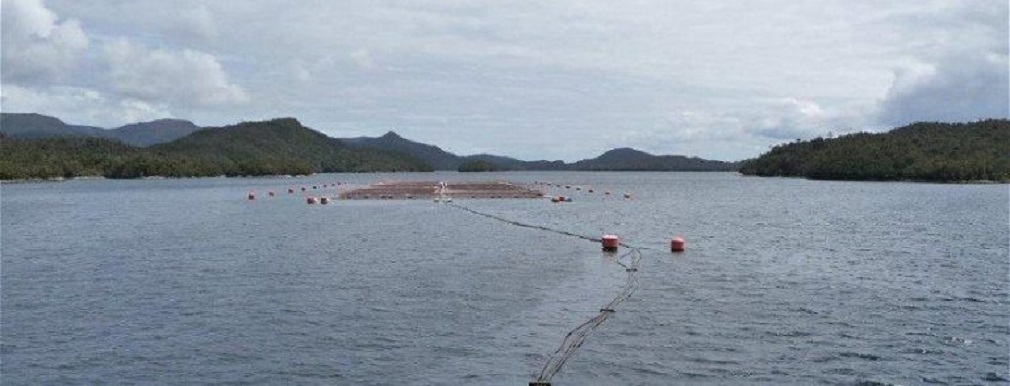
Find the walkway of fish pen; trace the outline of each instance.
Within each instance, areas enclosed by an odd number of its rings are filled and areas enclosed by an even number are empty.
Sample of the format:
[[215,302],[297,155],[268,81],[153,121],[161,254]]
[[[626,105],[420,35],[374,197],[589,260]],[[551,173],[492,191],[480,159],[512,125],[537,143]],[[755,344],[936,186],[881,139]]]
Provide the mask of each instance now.
[[392,181],[390,182],[380,182],[365,187],[349,190],[339,194],[340,199],[430,199],[434,198],[451,199],[521,199],[540,198],[544,197],[544,192],[524,186],[505,182],[448,182],[426,181]]

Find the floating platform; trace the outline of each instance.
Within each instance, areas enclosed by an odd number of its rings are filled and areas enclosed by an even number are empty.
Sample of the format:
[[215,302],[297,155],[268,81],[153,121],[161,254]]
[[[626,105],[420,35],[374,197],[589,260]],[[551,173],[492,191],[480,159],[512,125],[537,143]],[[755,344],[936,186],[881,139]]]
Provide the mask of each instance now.
[[508,182],[448,182],[426,181],[395,181],[393,182],[380,182],[364,187],[343,192],[338,196],[342,199],[399,199],[433,199],[437,198],[452,199],[527,199],[544,197],[544,192]]

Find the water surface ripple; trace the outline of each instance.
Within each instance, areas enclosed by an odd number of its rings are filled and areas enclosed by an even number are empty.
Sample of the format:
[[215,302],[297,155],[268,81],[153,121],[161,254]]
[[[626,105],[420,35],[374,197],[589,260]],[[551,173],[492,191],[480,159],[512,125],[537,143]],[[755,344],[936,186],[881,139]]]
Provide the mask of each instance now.
[[[497,179],[558,182],[573,189],[553,188],[551,193],[573,196],[573,203],[552,204],[544,200],[471,200],[465,205],[482,213],[581,235],[615,234],[643,250],[637,291],[586,341],[553,380],[557,385],[782,384],[1007,384],[1010,346],[1010,217],[1008,186],[832,182],[742,177],[728,173],[553,173],[328,175],[288,179],[227,179],[99,181],[3,185],[0,194],[2,226],[0,277],[0,378],[5,385],[138,383],[145,384],[525,384],[534,378],[567,331],[592,317],[625,285],[625,271],[591,242],[536,229],[517,227],[427,201],[357,201],[308,206],[301,194],[287,195],[286,188],[340,181],[363,183],[385,179]],[[671,235],[684,235],[689,251],[675,255],[666,251]],[[252,188],[261,194],[255,202],[244,199]]]

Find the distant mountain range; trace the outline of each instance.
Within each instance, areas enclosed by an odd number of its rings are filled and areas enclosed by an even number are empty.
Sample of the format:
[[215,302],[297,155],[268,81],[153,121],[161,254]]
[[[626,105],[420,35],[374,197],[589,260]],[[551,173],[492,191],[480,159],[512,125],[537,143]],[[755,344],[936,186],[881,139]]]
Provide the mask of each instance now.
[[57,135],[45,138],[28,139],[0,134],[0,180],[23,179],[69,178],[83,176],[102,176],[110,178],[133,178],[153,176],[178,177],[288,175],[300,175],[323,172],[432,171],[425,163],[406,155],[373,149],[352,148],[340,141],[303,126],[292,117],[260,122],[244,122],[236,125],[202,129],[170,142],[153,145],[145,148],[129,145],[115,139],[96,136]]
[[[355,171],[494,170],[600,170],[623,171],[732,171],[738,164],[677,156],[658,156],[628,148],[614,149],[598,157],[567,164],[562,161],[526,161],[504,156],[485,154],[459,156],[433,145],[410,141],[391,131],[380,137],[333,138],[303,126],[292,117],[260,122],[246,122],[231,126],[202,128],[186,120],[166,119],[132,124],[112,129],[68,124],[57,118],[38,114],[2,113],[0,117],[0,135],[4,141],[4,148],[0,149],[0,165],[12,168],[5,172],[0,169],[0,178],[44,178],[48,176],[74,176],[81,169],[77,166],[99,159],[106,163],[85,167],[91,174],[96,170],[109,177],[131,177],[156,175],[177,176],[300,174],[319,172]],[[18,163],[35,162],[32,157],[52,161],[49,167],[29,167]],[[83,161],[69,158],[59,152],[93,156]],[[129,146],[119,146],[101,141],[118,141]],[[109,154],[90,154],[98,149]],[[111,151],[107,149],[128,149],[123,151]]]
[[176,119],[161,119],[149,122],[135,123],[112,129],[105,129],[97,127],[66,124],[61,120],[54,117],[31,113],[1,113],[0,118],[0,133],[16,138],[33,139],[56,137],[93,137],[117,139],[127,144],[144,147],[159,143],[169,142],[188,135],[201,128],[189,121]]
[[629,148],[619,148],[608,151],[596,158],[583,160],[570,164],[560,161],[525,161],[503,156],[484,154],[461,156],[443,150],[436,146],[412,141],[404,138],[391,130],[381,137],[366,137],[346,138],[340,139],[349,145],[361,148],[370,148],[403,153],[414,157],[430,165],[437,170],[459,170],[460,166],[475,161],[481,161],[491,165],[496,170],[564,170],[591,171],[731,171],[736,169],[737,163],[709,160],[679,156],[659,156]]

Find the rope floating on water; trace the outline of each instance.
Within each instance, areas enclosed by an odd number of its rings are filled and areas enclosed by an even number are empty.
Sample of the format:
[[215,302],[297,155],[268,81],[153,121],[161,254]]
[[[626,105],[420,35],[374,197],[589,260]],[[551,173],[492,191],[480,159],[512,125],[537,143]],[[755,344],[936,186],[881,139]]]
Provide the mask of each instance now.
[[[601,325],[616,312],[616,307],[633,294],[640,285],[637,276],[638,268],[642,259],[642,255],[639,249],[633,247],[618,258],[618,263],[626,269],[627,274],[625,283],[618,294],[610,302],[603,306],[595,316],[573,329],[566,335],[558,349],[552,354],[534,381],[530,381],[530,385],[549,385],[552,379],[562,368],[567,361],[574,355],[576,351],[583,343],[590,333]],[[621,262],[625,257],[629,260],[627,264]]]
[[[642,258],[641,248],[621,243],[621,245],[629,249],[617,258],[616,263],[625,268],[626,276],[625,282],[620,291],[613,299],[602,307],[596,315],[573,329],[566,335],[558,349],[552,353],[535,379],[528,384],[532,386],[543,386],[550,385],[552,379],[563,367],[590,334],[616,312],[616,307],[633,294],[639,286],[639,281],[637,276]],[[601,242],[601,239],[543,226],[524,223],[477,211],[465,206],[450,203],[446,205],[474,214],[512,225],[541,230],[578,238],[594,242]]]

